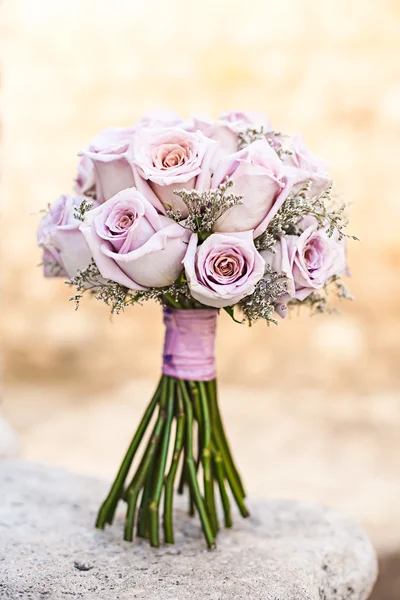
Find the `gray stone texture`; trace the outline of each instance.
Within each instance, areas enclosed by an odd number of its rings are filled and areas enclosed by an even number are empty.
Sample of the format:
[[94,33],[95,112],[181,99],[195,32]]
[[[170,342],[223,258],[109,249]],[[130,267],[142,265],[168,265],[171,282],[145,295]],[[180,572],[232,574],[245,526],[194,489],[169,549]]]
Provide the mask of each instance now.
[[118,515],[115,524],[102,532],[93,527],[97,509],[109,485],[103,481],[71,474],[59,469],[16,461],[2,461],[0,467],[0,600],[131,600],[138,598],[149,600],[211,599],[218,600],[367,600],[376,578],[377,566],[375,552],[360,526],[350,518],[334,510],[310,503],[290,500],[249,500],[252,518],[245,520],[236,515],[233,529],[220,531],[216,551],[207,552],[197,519],[186,516],[184,499],[178,497],[175,513],[176,545],[153,550],[144,540],[133,544],[122,541],[123,512]]

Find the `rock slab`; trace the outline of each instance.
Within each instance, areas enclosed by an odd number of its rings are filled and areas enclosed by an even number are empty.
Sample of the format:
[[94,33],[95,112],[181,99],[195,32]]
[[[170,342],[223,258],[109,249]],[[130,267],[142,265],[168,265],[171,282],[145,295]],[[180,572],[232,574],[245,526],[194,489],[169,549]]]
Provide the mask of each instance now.
[[136,598],[150,600],[226,600],[367,600],[377,576],[377,560],[371,544],[359,525],[342,513],[315,504],[290,500],[254,500],[249,502],[252,518],[243,520],[236,514],[234,528],[220,531],[217,550],[211,552],[206,550],[197,519],[187,517],[180,497],[175,512],[176,545],[153,549],[143,540],[133,544],[122,541],[123,513],[118,515],[115,524],[103,532],[93,528],[97,509],[108,488],[104,481],[70,474],[62,470],[18,461],[2,461],[0,467],[0,600],[132,600]]

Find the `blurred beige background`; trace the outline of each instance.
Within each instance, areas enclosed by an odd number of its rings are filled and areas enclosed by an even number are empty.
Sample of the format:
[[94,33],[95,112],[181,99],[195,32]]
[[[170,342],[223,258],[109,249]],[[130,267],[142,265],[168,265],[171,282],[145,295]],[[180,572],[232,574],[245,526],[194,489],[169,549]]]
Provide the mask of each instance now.
[[87,300],[75,314],[67,287],[59,280],[44,280],[37,266],[41,259],[34,242],[38,216],[30,215],[70,188],[77,160],[76,154],[98,130],[108,125],[128,125],[150,108],[165,107],[182,113],[207,112],[214,116],[228,109],[264,110],[279,130],[303,133],[311,149],[328,159],[341,196],[353,202],[351,229],[362,241],[350,243],[351,287],[357,301],[343,305],[341,316],[310,318],[306,313],[269,328],[261,323],[250,329],[235,325],[222,315],[218,341],[218,358],[223,407],[250,493],[310,497],[358,513],[384,557],[400,548],[400,368],[400,202],[399,198],[400,114],[400,4],[394,0],[371,1],[255,0],[248,2],[211,2],[102,0],[3,0],[0,31],[2,62],[2,162],[1,209],[2,300],[1,323],[5,387],[4,412],[20,434],[23,454],[28,458],[61,464],[75,470],[111,477],[159,372],[162,335],[160,309],[150,305],[111,319],[105,307]]

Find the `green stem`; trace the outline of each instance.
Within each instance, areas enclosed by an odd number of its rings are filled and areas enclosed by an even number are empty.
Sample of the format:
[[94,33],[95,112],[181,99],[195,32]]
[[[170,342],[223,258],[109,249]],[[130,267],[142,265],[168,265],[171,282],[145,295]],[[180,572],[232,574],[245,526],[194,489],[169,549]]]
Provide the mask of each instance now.
[[134,477],[127,490],[127,500],[128,504],[125,528],[124,533],[124,539],[131,542],[133,538],[133,530],[137,501],[140,490],[142,488],[149,470],[151,467],[160,439],[163,430],[164,424],[166,418],[165,407],[167,396],[166,392],[167,382],[166,376],[163,375],[161,385],[161,399],[158,417],[149,442],[140,465]]
[[182,392],[186,414],[186,430],[187,464],[189,480],[192,490],[194,499],[201,521],[204,534],[206,538],[207,544],[210,549],[215,548],[215,543],[211,525],[203,499],[201,495],[196,475],[196,469],[193,454],[193,415],[191,403],[185,386],[183,382],[179,380],[179,384]]
[[164,294],[163,297],[167,306],[171,306],[176,309],[180,309],[182,308],[178,301],[177,301],[173,298],[171,294]]
[[153,491],[152,500],[149,506],[150,544],[154,547],[159,547],[159,508],[165,473],[170,437],[174,408],[174,398],[176,383],[176,379],[168,377],[168,387],[167,416],[163,436],[155,481],[155,486]]
[[142,496],[137,518],[137,533],[138,537],[146,538],[150,538],[149,529],[149,506],[151,499],[152,490],[154,486],[155,474],[155,469],[159,459],[160,451],[160,444],[158,444],[157,451],[154,456],[154,458],[144,485]]
[[226,459],[223,449],[219,431],[217,429],[214,433],[214,439],[216,446],[220,451],[223,461],[223,465],[226,477],[240,512],[243,517],[248,517],[249,513],[244,502],[244,497],[240,487],[233,471],[230,463]]
[[148,518],[148,509],[150,500],[151,492],[153,481],[152,473],[150,473],[146,480],[143,490],[141,501],[138,513],[137,524],[137,533],[138,537],[147,538],[149,537]]
[[[196,469],[196,473],[197,473],[201,462],[203,445],[202,432],[202,421],[201,408],[199,394],[199,390],[195,381],[187,381],[186,384],[188,392],[192,402],[194,417],[197,422],[197,446]],[[194,517],[195,509],[193,495],[189,488],[189,515]]]
[[184,460],[183,460],[181,472],[180,479],[178,487],[178,494],[181,495],[183,494],[184,490],[185,483],[187,482],[187,477],[186,456],[186,447],[184,450]]
[[203,424],[202,414],[199,393],[200,392],[195,381],[188,382],[193,405],[194,415],[198,425],[198,451],[197,456],[196,469],[198,470],[201,460],[202,451],[203,447],[203,436],[202,432]]
[[166,543],[174,544],[173,521],[172,515],[173,497],[173,489],[178,466],[184,442],[185,424],[185,415],[183,406],[182,395],[180,387],[177,384],[176,413],[176,429],[174,447],[170,469],[165,483],[164,506],[164,539]]
[[234,462],[226,436],[223,424],[218,405],[216,387],[216,379],[208,382],[209,395],[213,421],[214,425],[214,430],[219,432],[220,449],[223,454],[224,464],[229,463],[230,469],[242,496],[245,497],[246,495],[240,476]]
[[208,513],[213,529],[214,535],[217,533],[219,528],[215,502],[214,488],[214,484],[211,461],[211,427],[209,410],[206,386],[201,380],[198,384],[198,388],[200,393],[200,397],[202,421],[202,435],[203,443],[202,458],[204,482],[205,501]]
[[112,524],[117,504],[123,493],[124,484],[137,450],[145,432],[150,422],[160,395],[161,385],[161,379],[151,401],[143,416],[138,428],[127,451],[116,477],[107,497],[100,508],[96,522],[96,528],[104,529],[106,523]]
[[213,455],[215,472],[220,492],[221,499],[223,507],[225,527],[230,528],[233,524],[231,514],[230,503],[229,498],[226,491],[224,473],[223,464],[223,460],[220,452],[214,450]]

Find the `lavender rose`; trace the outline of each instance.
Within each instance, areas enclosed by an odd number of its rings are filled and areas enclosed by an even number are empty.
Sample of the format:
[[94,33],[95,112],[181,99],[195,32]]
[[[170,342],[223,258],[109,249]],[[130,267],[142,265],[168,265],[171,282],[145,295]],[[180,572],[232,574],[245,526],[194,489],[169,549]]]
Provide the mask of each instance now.
[[174,126],[181,126],[184,122],[178,113],[174,111],[156,109],[149,111],[137,122],[135,126],[137,130],[142,127],[153,128],[162,128]]
[[89,146],[80,153],[83,157],[91,160],[94,166],[94,172],[96,192],[96,198],[98,202],[102,203],[120,191],[134,185],[134,179],[132,169],[126,158],[128,148],[135,130],[133,127],[126,128],[120,127],[111,127],[104,130],[100,133],[90,142]]
[[294,135],[289,140],[288,147],[289,145],[290,154],[285,154],[283,157],[283,161],[285,165],[293,166],[311,173],[316,173],[320,175],[327,175],[328,166],[325,160],[317,156],[310,151],[305,144],[302,135]]
[[74,190],[77,194],[82,196],[86,195],[88,196],[92,196],[96,194],[96,190],[95,169],[93,161],[87,156],[82,156],[78,164],[77,174],[74,180],[75,184],[74,186]]
[[122,191],[98,207],[87,212],[81,230],[93,255],[93,257],[102,276],[129,288],[138,290],[150,287],[162,287],[173,283],[182,270],[182,260],[186,252],[190,232],[167,217],[158,214],[156,210],[144,196],[133,187]]
[[291,235],[281,239],[277,245],[275,253],[267,252],[261,252],[266,263],[270,265],[274,271],[281,272],[288,277],[288,298],[295,298],[301,301],[308,297],[313,291],[321,289],[328,280],[335,275],[342,275],[347,273],[346,254],[346,246],[344,238],[339,241],[336,233],[329,237],[325,229],[318,229],[318,223],[312,218],[308,218],[303,221],[305,229],[300,236]]
[[206,116],[195,115],[191,123],[187,126],[189,130],[194,131],[199,130],[207,137],[220,143],[213,161],[215,166],[224,156],[238,152],[239,134],[249,128],[258,129],[262,129],[266,132],[271,129],[271,125],[267,116],[262,113],[230,111],[232,112],[221,113],[219,119],[214,120]]
[[170,205],[175,212],[178,208],[183,216],[187,216],[187,207],[179,197],[174,194],[174,190],[181,188],[190,189],[196,188],[202,190],[209,186],[211,173],[210,168],[211,159],[216,147],[216,143],[208,139],[200,132],[192,133],[179,128],[150,129],[146,128],[138,130],[132,146],[131,160],[134,170],[136,187],[154,204],[154,197],[165,207]]
[[37,234],[38,245],[43,249],[43,259],[44,275],[47,277],[62,276],[71,278],[75,276],[78,270],[83,270],[89,265],[91,254],[83,236],[79,229],[81,222],[74,217],[75,208],[80,206],[83,198],[70,195],[62,195],[50,206],[49,210],[40,221]]
[[[217,220],[214,226],[214,231],[225,232],[245,231],[259,229],[265,230],[269,222],[282,204],[286,196],[281,192],[285,190],[285,183],[283,165],[276,153],[269,145],[266,140],[258,140],[241,150],[222,159],[213,177],[212,182],[213,187],[218,187],[227,177],[232,180],[233,185],[230,191],[235,194],[243,196],[243,203],[229,209]],[[262,232],[257,230],[257,235]]]
[[258,129],[262,128],[267,133],[271,128],[271,123],[269,118],[264,113],[249,111],[246,112],[242,111],[231,111],[229,112],[225,112],[220,115],[220,120],[230,124],[232,130],[239,132],[250,127]]
[[263,277],[265,269],[265,262],[254,246],[252,231],[236,233],[217,233],[210,235],[199,247],[197,235],[193,233],[183,262],[189,286],[192,296],[202,304],[218,308],[235,304],[244,297],[252,293],[257,282]]

